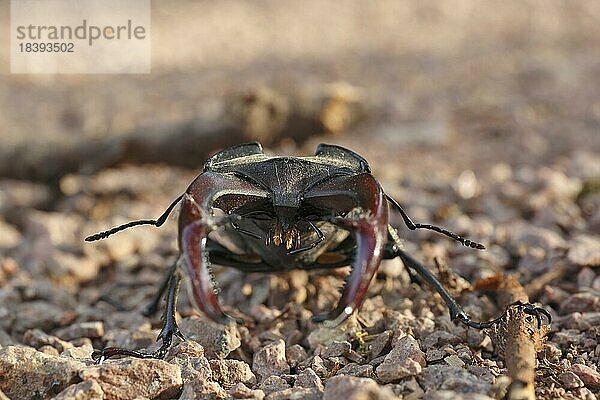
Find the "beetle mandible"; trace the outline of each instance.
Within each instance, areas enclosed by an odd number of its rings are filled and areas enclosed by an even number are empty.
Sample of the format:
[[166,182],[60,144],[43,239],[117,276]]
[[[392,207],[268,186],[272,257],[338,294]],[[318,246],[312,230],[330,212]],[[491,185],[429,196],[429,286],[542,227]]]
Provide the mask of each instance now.
[[[99,240],[130,227],[141,225],[161,226],[175,207],[180,203],[179,228],[179,256],[170,268],[156,296],[148,308],[148,313],[154,313],[166,291],[166,308],[163,318],[163,327],[157,339],[162,339],[162,346],[153,353],[110,347],[95,352],[93,356],[100,362],[115,355],[126,355],[145,358],[163,358],[171,346],[173,335],[182,336],[177,327],[175,316],[176,299],[181,279],[178,266],[182,267],[188,278],[191,299],[195,306],[213,320],[222,324],[238,322],[221,309],[212,280],[211,263],[232,267],[245,272],[276,272],[298,269],[306,270],[335,268],[351,265],[351,271],[335,309],[312,317],[315,322],[329,321],[338,325],[358,309],[364,301],[370,283],[382,260],[400,257],[405,265],[414,271],[438,292],[449,309],[451,319],[477,329],[489,327],[501,320],[502,316],[486,322],[473,321],[430,271],[403,250],[395,229],[388,222],[389,209],[398,211],[409,230],[428,229],[446,235],[468,247],[482,250],[484,246],[438,226],[413,222],[398,202],[386,194],[373,176],[366,159],[340,145],[320,144],[314,156],[300,157],[265,155],[260,143],[248,143],[228,148],[214,155],[206,161],[203,172],[192,182],[184,194],[175,199],[158,219],[133,221],[87,237],[86,241]],[[519,304],[525,312],[535,316],[540,326],[542,314],[550,320],[548,312],[531,304]]]

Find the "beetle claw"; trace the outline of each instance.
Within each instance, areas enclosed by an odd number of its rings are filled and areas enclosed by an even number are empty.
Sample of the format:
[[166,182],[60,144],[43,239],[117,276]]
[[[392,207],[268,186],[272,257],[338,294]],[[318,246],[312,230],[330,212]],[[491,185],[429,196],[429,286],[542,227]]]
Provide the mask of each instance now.
[[451,315],[451,319],[470,327],[478,329],[484,329],[489,328],[497,324],[506,319],[507,311],[512,307],[518,307],[523,313],[536,317],[537,328],[541,329],[543,322],[542,315],[548,320],[548,324],[550,324],[552,320],[550,313],[546,310],[531,303],[524,303],[520,301],[516,301],[516,302],[509,304],[506,308],[503,314],[496,318],[489,321],[482,322],[474,321],[461,309],[457,314]]
[[537,324],[538,329],[541,329],[543,322],[542,316],[546,317],[549,325],[553,321],[550,313],[546,310],[544,308],[538,307],[531,303],[525,303],[518,301],[509,306],[519,307],[525,314],[533,316],[536,318]]

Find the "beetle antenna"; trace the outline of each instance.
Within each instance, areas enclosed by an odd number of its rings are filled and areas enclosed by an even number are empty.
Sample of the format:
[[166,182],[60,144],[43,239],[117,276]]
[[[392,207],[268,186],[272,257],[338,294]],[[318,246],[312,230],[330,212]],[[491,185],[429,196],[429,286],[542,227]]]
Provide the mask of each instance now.
[[99,240],[104,239],[111,235],[131,227],[142,225],[152,225],[156,227],[160,227],[164,223],[175,206],[179,203],[183,196],[184,195],[180,195],[177,199],[172,202],[161,216],[157,220],[152,219],[138,220],[129,222],[112,228],[108,230],[97,233],[86,237],[84,241],[90,242]]
[[438,232],[451,238],[459,242],[464,246],[476,249],[485,249],[484,245],[462,237],[450,231],[440,227],[430,224],[426,224],[414,223],[404,210],[400,204],[393,198],[386,194],[386,198],[390,201],[399,212],[403,219],[406,226],[411,230],[422,229],[426,229]]

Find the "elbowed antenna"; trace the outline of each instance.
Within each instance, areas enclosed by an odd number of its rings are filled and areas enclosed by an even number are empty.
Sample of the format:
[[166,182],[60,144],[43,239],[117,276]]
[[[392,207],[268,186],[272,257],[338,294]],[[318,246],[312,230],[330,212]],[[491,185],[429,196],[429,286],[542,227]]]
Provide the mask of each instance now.
[[142,225],[152,225],[156,227],[160,227],[164,223],[175,206],[180,202],[184,195],[182,193],[177,199],[173,201],[161,216],[157,220],[152,219],[138,220],[129,222],[122,225],[117,226],[105,231],[100,232],[86,237],[84,241],[90,242],[99,240],[104,239],[111,235],[131,227]]
[[440,227],[430,224],[426,224],[414,223],[410,217],[406,213],[403,209],[401,205],[393,198],[386,194],[387,200],[391,202],[401,215],[407,227],[411,230],[422,229],[426,229],[438,232],[451,238],[459,242],[464,246],[480,250],[485,249],[484,245],[462,237],[450,231]]

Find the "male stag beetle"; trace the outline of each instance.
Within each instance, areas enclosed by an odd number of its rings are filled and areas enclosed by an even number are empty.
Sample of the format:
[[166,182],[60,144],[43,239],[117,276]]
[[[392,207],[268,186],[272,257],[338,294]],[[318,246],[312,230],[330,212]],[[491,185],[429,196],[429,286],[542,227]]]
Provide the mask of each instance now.
[[[350,265],[351,270],[336,309],[313,317],[316,322],[328,321],[338,325],[358,309],[364,301],[370,283],[382,260],[400,257],[405,265],[417,273],[438,292],[449,308],[451,319],[473,328],[482,329],[497,323],[502,317],[486,322],[473,321],[430,272],[402,249],[395,229],[388,222],[388,207],[398,211],[409,229],[428,229],[444,234],[468,247],[482,250],[484,246],[435,225],[414,223],[398,202],[386,194],[372,174],[366,160],[354,152],[339,146],[320,144],[314,156],[302,157],[265,156],[259,143],[248,143],[228,148],[214,155],[205,163],[203,171],[158,219],[134,221],[87,237],[86,242],[102,239],[127,228],[139,225],[161,226],[177,204],[181,202],[179,220],[179,241],[180,255],[168,271],[166,278],[148,309],[149,313],[155,312],[166,290],[166,308],[163,318],[163,327],[157,339],[162,339],[162,346],[153,353],[111,347],[95,352],[94,358],[100,361],[118,354],[144,358],[163,358],[171,345],[173,335],[181,336],[175,320],[176,298],[181,278],[178,265],[187,273],[191,298],[195,306],[216,322],[226,324],[237,321],[222,311],[213,284],[211,263],[232,267],[245,272],[276,272],[297,269],[309,270],[335,268]],[[550,319],[548,312],[529,304],[518,304],[525,312],[536,317],[540,326],[542,314]]]

